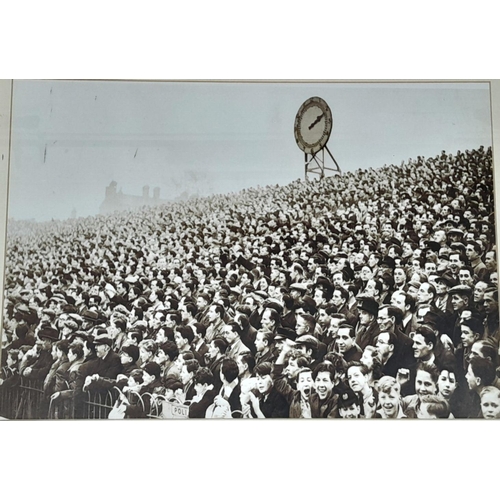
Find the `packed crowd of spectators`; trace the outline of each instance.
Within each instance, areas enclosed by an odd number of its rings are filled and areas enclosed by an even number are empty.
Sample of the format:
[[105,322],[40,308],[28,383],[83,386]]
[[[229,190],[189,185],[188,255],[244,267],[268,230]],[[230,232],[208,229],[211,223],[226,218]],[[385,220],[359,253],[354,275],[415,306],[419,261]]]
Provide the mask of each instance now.
[[43,223],[10,221],[8,230],[0,391],[16,389],[23,379],[43,381],[43,401],[38,418],[82,417],[82,402],[88,392],[114,392],[119,395],[113,414],[129,418],[146,417],[159,399],[184,407],[189,418],[500,418],[498,277],[495,240],[492,153],[483,148],[411,160],[406,163],[339,175],[312,182],[297,181],[285,186],[271,186],[112,215]]

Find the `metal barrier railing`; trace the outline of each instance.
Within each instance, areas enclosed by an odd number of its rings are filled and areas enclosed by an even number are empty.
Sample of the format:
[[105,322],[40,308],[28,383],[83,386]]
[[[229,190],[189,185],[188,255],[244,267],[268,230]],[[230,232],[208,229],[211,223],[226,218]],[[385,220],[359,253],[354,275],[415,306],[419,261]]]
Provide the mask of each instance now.
[[[13,419],[107,419],[110,413],[118,402],[121,392],[117,390],[105,391],[87,391],[77,402],[72,398],[51,400],[45,397],[43,391],[43,381],[34,381],[21,377],[19,385],[8,388],[0,387],[0,418]],[[138,392],[127,393],[127,397],[142,409],[148,419],[177,419],[188,418],[188,405],[177,402],[168,401],[164,396],[146,393],[141,396]],[[146,396],[148,399],[145,405]]]

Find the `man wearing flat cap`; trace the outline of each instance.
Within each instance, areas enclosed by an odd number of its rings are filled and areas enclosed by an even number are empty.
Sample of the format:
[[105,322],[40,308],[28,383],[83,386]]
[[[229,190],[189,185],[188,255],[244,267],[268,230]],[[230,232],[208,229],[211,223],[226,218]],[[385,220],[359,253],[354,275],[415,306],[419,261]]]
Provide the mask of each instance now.
[[445,272],[435,280],[436,286],[436,296],[434,304],[438,310],[445,314],[449,316],[453,314],[453,307],[451,301],[451,296],[449,293],[449,289],[456,285],[457,283],[453,277],[450,272]]
[[113,341],[109,336],[102,335],[94,339],[95,350],[97,358],[89,369],[85,379],[84,389],[90,390],[103,389],[102,384],[100,384],[100,379],[116,379],[118,375],[124,370],[119,355],[112,350]]
[[367,345],[374,345],[375,340],[380,331],[377,320],[379,305],[373,297],[358,297],[358,303],[359,321],[355,331],[356,335],[356,343],[360,348],[363,351]]
[[53,342],[59,341],[59,332],[52,328],[45,328],[38,332],[36,342],[34,348],[38,354],[31,365],[24,369],[23,374],[24,377],[35,380],[43,380],[47,375],[54,361],[51,352]]
[[[23,376],[31,380],[44,380],[48,374],[55,360],[52,356],[52,349],[53,343],[59,340],[59,332],[52,328],[45,328],[38,332],[36,342],[33,348],[35,355],[31,363],[22,373]],[[34,411],[34,418],[47,418],[49,406],[49,400],[43,397],[36,408],[31,408],[31,411]]]

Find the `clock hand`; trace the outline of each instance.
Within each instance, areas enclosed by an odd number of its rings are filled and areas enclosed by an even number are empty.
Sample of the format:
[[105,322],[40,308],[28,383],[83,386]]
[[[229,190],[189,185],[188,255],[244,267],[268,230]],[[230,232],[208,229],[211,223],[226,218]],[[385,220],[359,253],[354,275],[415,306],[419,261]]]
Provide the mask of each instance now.
[[310,131],[322,118],[323,118],[324,114],[323,112],[322,114],[318,116],[314,122],[308,127]]

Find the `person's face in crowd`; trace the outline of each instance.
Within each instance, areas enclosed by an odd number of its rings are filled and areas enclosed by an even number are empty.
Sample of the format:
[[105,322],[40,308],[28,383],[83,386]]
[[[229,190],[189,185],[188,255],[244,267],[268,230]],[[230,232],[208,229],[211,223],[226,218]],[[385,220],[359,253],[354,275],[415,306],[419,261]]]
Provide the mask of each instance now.
[[400,309],[404,315],[406,312],[406,300],[405,296],[398,292],[394,292],[391,296],[391,305]]
[[338,333],[339,327],[343,320],[336,318],[331,318],[330,323],[330,324],[327,331],[329,336],[333,339],[336,339]]
[[373,273],[369,266],[366,266],[366,265],[362,267],[360,276],[362,281],[365,282],[373,278]]
[[225,339],[230,345],[234,343],[238,337],[238,335],[232,328],[232,327],[226,325],[223,330],[223,334]]
[[332,297],[332,302],[335,307],[339,308],[339,309],[343,307],[345,301],[342,296],[340,291],[339,290],[335,290]]
[[373,320],[373,315],[364,310],[360,309],[359,310],[359,324],[365,326],[367,326],[371,324]]
[[491,392],[484,394],[481,398],[481,409],[483,418],[488,419],[500,419],[500,399],[499,395]]
[[469,363],[468,369],[466,373],[466,379],[468,386],[471,391],[474,391],[480,388],[481,380],[475,376],[475,375],[470,364]]
[[271,281],[273,282],[277,282],[279,278],[280,272],[280,270],[276,267],[272,269],[271,268],[270,277]]
[[485,288],[486,289],[488,287],[487,283],[483,282],[484,281],[480,281],[474,286],[473,295],[473,299],[475,303],[479,303],[483,301]]
[[365,375],[361,371],[360,366],[353,366],[347,369],[347,380],[350,387],[355,393],[361,392],[367,384],[367,380]]
[[426,262],[424,266],[424,271],[427,276],[432,275],[430,274],[436,273],[437,268],[435,263],[433,262]]
[[471,347],[476,340],[478,339],[478,334],[474,332],[473,332],[471,328],[465,325],[461,325],[461,337],[462,345],[465,347]]
[[463,264],[460,259],[460,258],[459,254],[450,254],[449,257],[449,267],[451,271],[455,274],[457,274],[461,268]]
[[245,299],[244,304],[250,307],[254,307],[255,305],[255,299],[251,296],[247,296]]
[[270,392],[272,388],[273,384],[273,381],[271,375],[257,375],[256,380],[256,386],[258,391],[262,394],[266,394]]
[[296,322],[296,332],[298,336],[301,336],[311,332],[309,332],[309,327],[306,321],[302,316],[298,316]]
[[184,349],[188,342],[188,340],[183,338],[180,332],[176,331],[174,334],[174,340],[178,349],[180,350]]
[[312,377],[312,373],[309,371],[298,374],[297,387],[303,399],[307,400],[311,394],[314,383]]
[[131,363],[132,361],[132,357],[131,359],[130,355],[125,352],[121,352],[120,354],[120,358],[122,365],[127,365]]
[[426,343],[426,339],[419,333],[415,333],[413,337],[413,347],[414,355],[416,359],[428,359],[432,352],[433,348],[432,344]]
[[172,328],[172,329],[176,327],[176,322],[173,315],[169,314],[167,314],[165,318],[165,326],[168,328]]
[[442,370],[439,375],[437,387],[438,387],[438,392],[441,396],[447,400],[451,398],[455,391],[457,387],[457,381],[454,373],[447,370]]
[[297,364],[297,360],[294,358],[290,358],[286,367],[285,366],[284,373],[289,377],[287,378],[293,379],[296,377],[297,373],[300,369]]
[[344,353],[353,347],[354,342],[354,338],[349,335],[349,330],[345,328],[339,328],[337,335],[337,346],[340,353]]
[[[68,359],[70,363],[73,363],[77,358],[76,354],[70,349],[68,352]],[[123,362],[122,363],[123,365]]]
[[254,342],[258,353],[264,351],[267,346],[267,341],[264,340],[264,334],[261,332],[257,332],[256,337]]
[[[127,380],[127,386],[132,389],[136,389],[141,385],[131,376],[129,376]],[[143,373],[143,384],[144,382],[144,375]]]
[[360,362],[370,370],[374,369],[373,368],[374,362],[374,357],[376,354],[375,349],[371,346],[367,346],[363,352]]
[[186,366],[183,363],[183,365],[180,372],[181,383],[182,382],[185,387],[192,379],[194,375],[194,372],[189,372]]
[[378,336],[376,342],[376,348],[380,358],[383,360],[387,359],[390,353],[392,353],[394,349],[394,346],[390,344],[390,339],[389,332],[381,332]]
[[413,272],[419,272],[421,271],[420,262],[417,260],[413,260],[411,264]]
[[242,360],[242,356],[241,355],[237,357],[236,361],[238,368],[238,372],[239,376],[240,376],[246,373],[248,369],[248,364],[243,362]]
[[[220,353],[219,349],[214,345],[213,341],[208,344],[208,354],[211,360],[215,359]],[[180,362],[183,363],[182,357],[183,356],[179,355],[178,359],[181,358]]]
[[376,282],[374,279],[370,279],[369,281],[368,279],[365,289],[365,294],[372,297],[377,298],[379,294],[379,292],[376,286]]
[[401,268],[396,268],[393,275],[395,284],[396,285],[398,286],[404,284],[406,281],[406,275],[403,269]]
[[468,260],[471,262],[479,258],[479,256],[474,247],[472,244],[467,244],[465,253]]
[[446,242],[446,232],[443,230],[438,230],[434,232],[433,240],[439,243],[441,243],[439,244]]
[[440,281],[436,281],[435,285],[436,289],[436,293],[438,296],[442,296],[446,294],[447,293],[449,288],[448,285],[443,282],[444,281],[438,280]]
[[216,310],[216,307],[211,305],[207,314],[208,321],[211,323],[214,323],[219,320],[219,315]]
[[396,418],[398,413],[400,402],[400,396],[399,392],[395,388],[391,388],[389,392],[383,391],[379,392],[378,397],[379,403],[383,412],[387,418]]
[[393,236],[394,230],[391,223],[389,222],[387,222],[383,224],[381,230],[382,237],[386,238],[390,238]]
[[494,294],[494,292],[487,292],[485,293],[484,294],[484,309],[487,314],[498,314],[498,303],[495,299]]
[[491,251],[487,252],[485,256],[484,263],[488,271],[492,271],[496,269],[495,252]]
[[490,276],[490,281],[493,285],[498,286],[498,273],[496,272],[492,272]]
[[202,297],[198,297],[196,300],[196,307],[199,309],[203,310],[207,305],[207,301]]
[[97,345],[96,346],[96,353],[97,357],[102,358],[104,358],[109,350],[110,350],[109,346],[108,346],[104,344],[99,344]]
[[319,309],[318,312],[318,322],[321,327],[323,331],[327,331],[330,326],[331,322],[331,318],[330,317],[325,310],[326,309]]
[[368,260],[368,264],[372,270],[373,269],[377,266],[378,259],[374,254],[370,254]]
[[349,407],[343,408],[345,407],[340,407],[339,410],[339,415],[344,419],[355,419],[359,418],[361,411],[359,404],[355,403],[352,403]]
[[325,299],[323,294],[323,290],[319,288],[316,288],[314,294],[313,298],[315,302],[316,306],[319,306],[326,303],[326,299]]
[[318,373],[314,382],[315,389],[317,393],[320,400],[328,399],[332,393],[334,385],[330,372],[318,372]]
[[343,280],[343,276],[341,272],[338,272],[333,275],[333,279],[332,279],[334,287],[335,286],[343,286],[344,282]]
[[459,272],[459,281],[461,285],[466,285],[472,287],[474,281],[468,269],[461,269]]
[[393,318],[389,316],[388,310],[387,308],[383,308],[378,311],[377,322],[381,331],[391,331],[393,326]]
[[141,362],[144,363],[148,362],[153,356],[153,353],[145,348],[144,346],[140,346],[139,348],[140,358]]
[[415,391],[419,398],[430,395],[435,395],[437,392],[437,385],[432,379],[431,375],[427,372],[423,370],[417,370],[415,382]]
[[270,309],[265,309],[262,316],[261,322],[262,328],[264,328],[272,331],[274,328],[274,322],[271,318],[271,314],[272,314]]
[[309,272],[312,273],[314,272],[317,266],[317,264],[315,263],[313,258],[309,258],[307,263],[307,267]]
[[419,288],[417,292],[417,303],[422,304],[426,304],[431,302],[433,298],[433,294],[430,291],[429,284],[427,283],[422,283]]
[[384,243],[380,243],[379,248],[379,252],[383,257],[387,256],[388,249],[387,248],[387,244],[383,242]]

